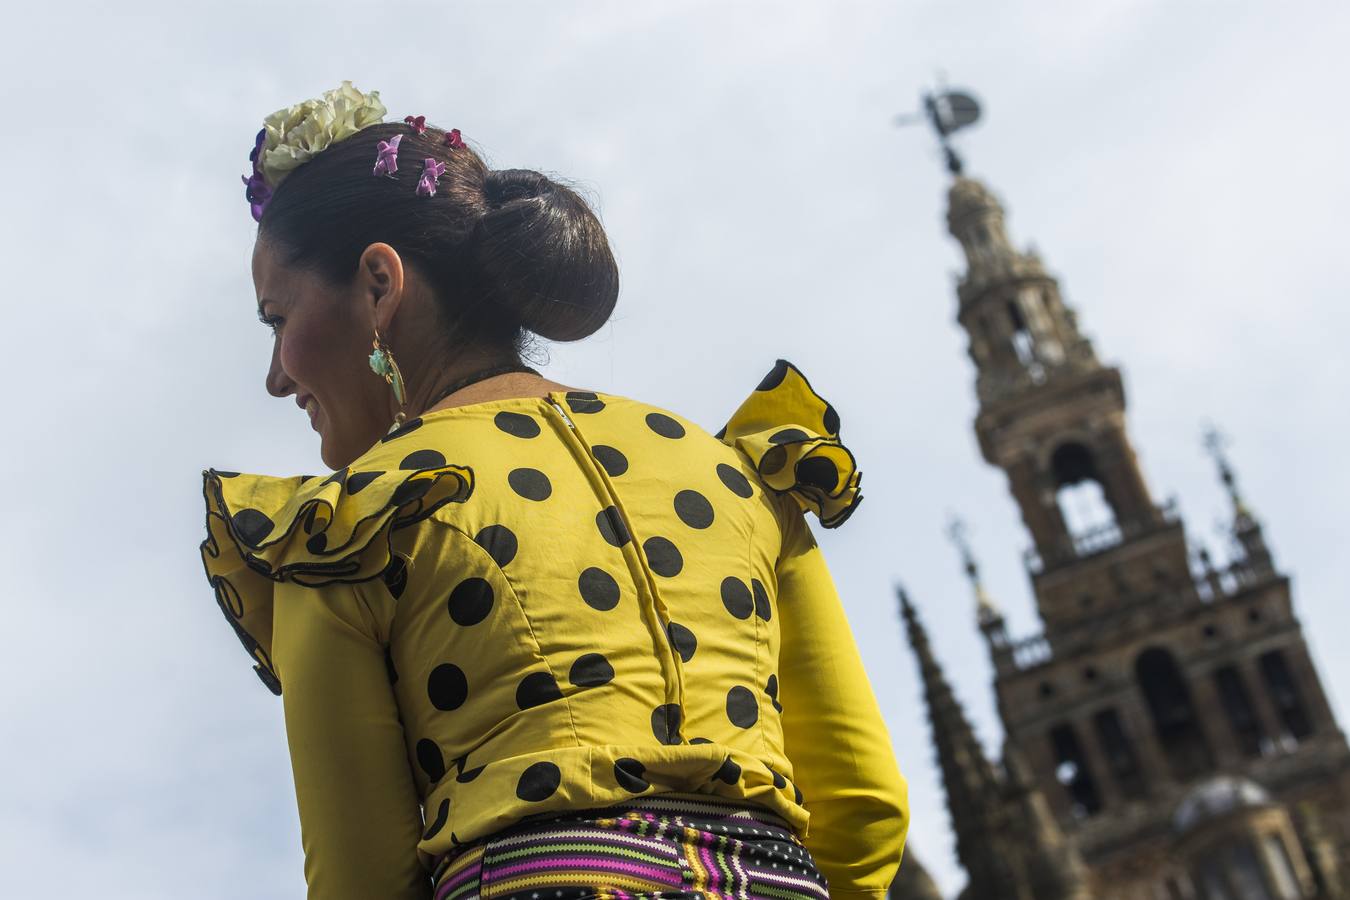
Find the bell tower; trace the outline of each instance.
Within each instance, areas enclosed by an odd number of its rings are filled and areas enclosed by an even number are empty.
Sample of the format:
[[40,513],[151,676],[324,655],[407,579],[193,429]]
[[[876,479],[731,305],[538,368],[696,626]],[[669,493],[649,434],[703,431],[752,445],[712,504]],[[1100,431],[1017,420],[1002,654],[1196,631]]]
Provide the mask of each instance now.
[[1041,616],[1051,641],[1084,625],[1128,595],[1146,595],[1145,586],[1122,584],[1124,568],[1143,573],[1154,582],[1184,585],[1188,569],[1183,531],[1171,507],[1154,504],[1126,429],[1126,397],[1119,369],[1101,363],[1089,339],[1081,333],[1074,310],[1064,302],[1057,280],[1048,274],[1038,254],[1016,250],[1008,237],[1003,206],[981,182],[959,175],[950,188],[947,221],[967,260],[967,269],[958,285],[958,321],[969,336],[968,353],[976,367],[976,391],[981,405],[974,425],[984,459],[1003,469],[1034,545],[1027,557]]
[[957,285],[956,320],[967,335],[978,403],[974,426],[984,460],[1002,470],[1031,540],[1024,559],[1043,633],[1016,638],[986,591],[963,527],[952,529],[975,594],[975,620],[987,643],[1005,738],[1005,761],[1032,795],[1043,797],[1057,825],[1081,855],[1095,893],[1106,900],[1144,897],[1192,900],[1237,897],[1276,900],[1342,896],[1350,865],[1350,748],[1333,714],[1295,614],[1290,578],[1280,571],[1256,513],[1241,494],[1222,440],[1212,433],[1205,439],[1231,500],[1232,518],[1222,562],[1188,534],[1174,502],[1159,503],[1147,483],[1128,431],[1121,370],[1102,361],[1037,253],[1019,249],[1009,237],[1004,206],[987,186],[968,175],[946,138],[979,115],[973,99],[953,92],[926,101],[953,177],[948,193],[947,225],[966,261]]

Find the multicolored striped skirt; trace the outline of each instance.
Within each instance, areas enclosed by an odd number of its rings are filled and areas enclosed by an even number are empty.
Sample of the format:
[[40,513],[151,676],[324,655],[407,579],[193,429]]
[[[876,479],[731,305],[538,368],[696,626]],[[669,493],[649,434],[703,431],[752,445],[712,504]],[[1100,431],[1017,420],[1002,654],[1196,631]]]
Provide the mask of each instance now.
[[828,900],[828,886],[810,854],[782,819],[761,808],[709,795],[659,794],[641,798],[637,803],[522,822],[478,842],[462,846],[441,858],[433,871],[435,900],[626,900],[701,898],[736,900]]

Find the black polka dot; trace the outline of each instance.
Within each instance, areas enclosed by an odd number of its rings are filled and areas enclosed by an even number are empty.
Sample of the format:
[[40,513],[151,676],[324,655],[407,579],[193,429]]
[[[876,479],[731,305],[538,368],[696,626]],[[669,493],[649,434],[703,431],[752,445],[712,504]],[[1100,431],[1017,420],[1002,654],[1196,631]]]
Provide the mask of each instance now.
[[774,786],[779,789],[784,789],[787,785],[786,779],[779,773],[770,766],[766,765],[772,774],[773,778]]
[[748,619],[752,612],[754,605],[750,589],[737,577],[726,577],[721,584],[721,596],[723,604],[729,613],[738,619]]
[[467,578],[454,588],[448,598],[447,607],[451,619],[460,626],[472,626],[484,620],[490,612],[494,603],[494,592],[492,586],[486,579],[477,576]]
[[597,687],[609,683],[615,676],[614,670],[606,658],[601,653],[588,653],[578,658],[571,667],[569,673],[569,681],[579,687]]
[[340,484],[344,483],[347,477],[349,471],[344,468],[343,470],[335,471],[322,482],[320,488],[331,483],[336,483]]
[[557,791],[561,782],[561,772],[557,765],[550,762],[539,762],[531,765],[522,772],[517,785],[516,794],[519,799],[531,802],[539,802],[547,799]]
[[716,468],[717,475],[724,485],[735,494],[743,498],[748,498],[752,496],[753,490],[748,480],[740,470],[726,463],[719,463]]
[[544,704],[562,698],[562,693],[553,675],[548,672],[535,672],[525,676],[520,682],[516,691],[516,701],[519,708],[523,710]]
[[831,435],[837,435],[840,427],[840,419],[838,414],[834,407],[827,402],[823,417],[824,430]]
[[683,564],[682,556],[676,546],[668,539],[657,535],[646,540],[643,545],[643,549],[653,572],[664,577],[673,577],[681,571]]
[[710,503],[702,494],[690,489],[686,489],[677,493],[674,499],[674,510],[682,522],[692,528],[701,529],[709,527],[712,523],[714,518],[714,512]]
[[799,787],[794,784],[793,786],[795,803],[800,806],[804,804],[804,797]]
[[735,785],[740,778],[742,773],[741,768],[729,755],[724,761],[713,777],[718,780],[730,785]]
[[429,840],[437,835],[443,828],[447,821],[450,802],[448,798],[442,799],[439,805],[435,819],[424,833],[422,837],[423,840]]
[[383,471],[372,471],[370,472],[356,472],[351,474],[346,481],[346,488],[349,494],[356,494],[367,486],[382,474],[384,474]]
[[542,472],[533,468],[524,467],[512,470],[508,475],[508,482],[511,488],[520,496],[530,500],[541,501],[548,498],[551,494],[551,484],[547,476]]
[[773,444],[782,444],[799,442],[809,439],[807,433],[799,428],[792,427],[780,430],[769,437],[769,442]]
[[756,699],[752,691],[744,686],[737,685],[728,692],[726,703],[727,716],[732,723],[741,728],[748,728],[754,725],[758,717],[758,707]]
[[720,440],[724,440],[727,430],[727,426],[723,425],[714,435],[716,439]]
[[782,445],[775,445],[765,452],[759,461],[759,471],[765,475],[772,475],[782,470],[786,462],[786,451]]
[[833,461],[827,458],[817,456],[804,459],[797,463],[795,470],[796,477],[799,482],[816,486],[828,491],[833,491],[837,485],[839,478],[838,468]]
[[677,704],[664,704],[655,708],[652,714],[651,721],[653,732],[658,742],[668,745],[674,745],[680,743],[679,730],[682,719],[682,708]]
[[614,775],[619,786],[632,793],[636,794],[647,790],[652,786],[643,777],[645,773],[645,766],[636,759],[628,758],[620,758],[614,762]]
[[419,740],[416,746],[416,756],[419,764],[431,782],[437,782],[444,776],[446,768],[442,753],[435,742],[426,738]]
[[482,547],[499,567],[505,567],[513,560],[518,550],[518,541],[516,536],[506,525],[497,524],[484,527],[478,532],[474,539],[475,543]]
[[446,457],[440,452],[431,448],[421,448],[405,456],[398,466],[400,470],[416,470],[428,468],[442,467],[446,465]]
[[252,547],[257,547],[266,537],[270,533],[274,526],[272,519],[258,509],[246,508],[238,511],[231,518],[231,523],[235,533],[241,541]]
[[327,545],[327,537],[326,533],[320,532],[309,537],[306,541],[306,550],[312,554],[321,554]]
[[407,568],[405,560],[401,555],[393,554],[381,574],[381,578],[393,597],[399,599],[407,586]]
[[464,760],[460,760],[460,770],[455,779],[457,783],[463,784],[471,782],[477,778],[486,768],[486,764],[467,770],[463,769]]
[[772,614],[769,599],[764,585],[758,578],[751,578],[754,611],[757,616],[765,621],[770,621]]
[[589,567],[580,574],[578,584],[582,599],[591,607],[600,611],[612,610],[618,603],[620,598],[620,588],[616,581],[607,571],[594,567]]
[[672,621],[668,624],[667,629],[671,642],[683,662],[688,663],[693,658],[697,645],[697,641],[693,632],[681,624]]
[[652,431],[661,436],[673,439],[682,438],[685,434],[685,429],[678,421],[667,415],[658,412],[648,413],[644,420]]
[[766,374],[755,390],[762,391],[769,391],[777,387],[783,380],[787,373],[788,365],[786,361],[781,359],[776,361],[774,367]]
[[467,680],[464,671],[454,664],[444,663],[433,669],[428,678],[428,695],[433,706],[442,711],[451,711],[463,705],[467,698],[468,692]]
[[406,435],[411,432],[414,431],[422,425],[422,419],[418,417],[413,419],[406,421],[396,429],[381,438],[381,442],[387,442]]
[[603,539],[612,546],[619,547],[628,542],[630,538],[629,532],[617,508],[611,505],[600,511],[596,516],[596,525]]
[[395,490],[390,501],[393,506],[401,506],[425,495],[432,486],[433,482],[432,478],[418,478],[403,482]]
[[520,438],[532,438],[538,436],[541,432],[541,428],[535,419],[525,414],[508,411],[499,411],[494,418],[494,423],[499,430]]
[[601,411],[605,405],[594,392],[570,391],[564,395],[569,408],[573,413],[582,414],[595,413]]
[[709,744],[713,743],[711,740],[705,737],[695,737],[689,740],[690,745],[705,744]]
[[389,645],[385,645],[384,650],[384,660],[387,674],[390,684],[393,685],[397,683],[399,677],[392,657],[391,649]]
[[775,710],[781,713],[783,709],[778,699],[778,694],[779,688],[776,674],[771,674],[767,681],[765,689],[766,694],[770,697]]
[[604,445],[594,445],[591,451],[610,477],[618,477],[627,471],[629,464],[625,455],[612,446]]

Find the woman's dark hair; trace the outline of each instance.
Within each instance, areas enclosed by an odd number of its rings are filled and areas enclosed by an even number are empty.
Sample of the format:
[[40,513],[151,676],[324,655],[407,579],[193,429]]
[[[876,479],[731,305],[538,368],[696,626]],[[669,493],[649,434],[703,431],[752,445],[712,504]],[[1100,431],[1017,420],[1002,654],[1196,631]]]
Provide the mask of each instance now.
[[[419,136],[406,124],[374,124],[327,148],[291,172],[276,189],[259,223],[259,236],[277,248],[284,262],[312,271],[333,284],[347,285],[355,275],[360,255],[371,243],[387,242],[434,287],[442,317],[456,342],[521,355],[531,332],[555,341],[576,341],[597,331],[608,319],[618,298],[618,268],[598,218],[576,191],[535,171],[518,169],[491,170],[471,148],[452,149],[444,143],[444,131],[430,126]],[[378,142],[402,133],[396,174],[373,176]],[[415,189],[428,156],[446,164],[434,197],[416,195]]]

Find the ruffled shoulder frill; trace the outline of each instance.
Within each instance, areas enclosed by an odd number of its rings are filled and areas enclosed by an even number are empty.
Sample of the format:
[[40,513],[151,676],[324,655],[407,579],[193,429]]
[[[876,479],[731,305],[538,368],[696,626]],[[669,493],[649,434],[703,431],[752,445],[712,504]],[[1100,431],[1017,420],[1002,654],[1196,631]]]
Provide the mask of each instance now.
[[815,512],[824,528],[836,528],[849,517],[863,498],[859,490],[861,475],[852,452],[839,439],[840,419],[833,406],[816,393],[798,368],[782,358],[774,366],[715,437],[745,454],[754,464],[763,482],[778,493],[790,495],[804,511]]
[[355,463],[320,480],[319,476],[282,477],[203,469],[207,535],[200,548],[205,570],[219,605],[255,664],[257,675],[274,694],[281,695],[281,683],[271,661],[273,586],[285,580],[313,588],[335,582],[361,582],[386,573],[397,561],[390,548],[391,532],[425,518],[445,503],[465,501],[474,490],[473,472],[467,467],[448,465],[436,450],[396,451],[382,443]]

